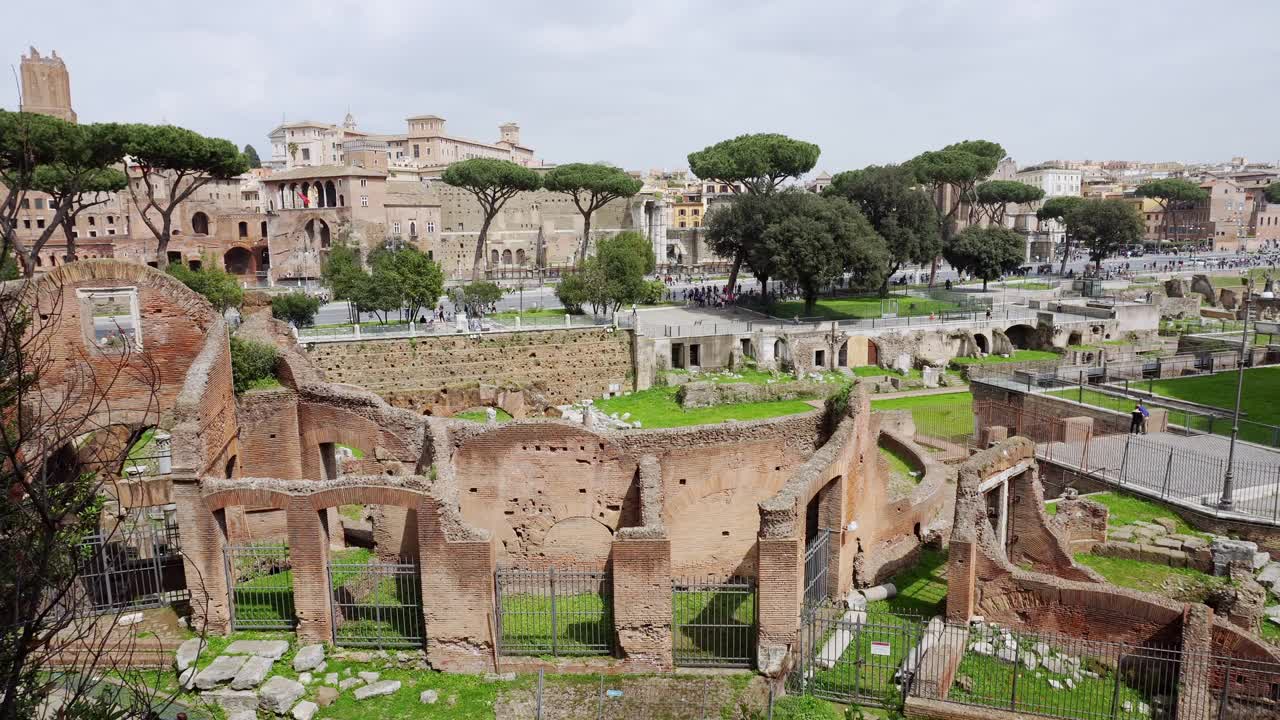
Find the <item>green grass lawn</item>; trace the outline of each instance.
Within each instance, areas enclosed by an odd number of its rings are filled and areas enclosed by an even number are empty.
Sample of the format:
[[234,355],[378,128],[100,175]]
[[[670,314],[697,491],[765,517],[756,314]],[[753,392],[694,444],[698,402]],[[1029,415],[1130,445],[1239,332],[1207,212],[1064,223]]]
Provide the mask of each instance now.
[[887,461],[891,476],[900,482],[912,485],[919,484],[923,477],[923,469],[916,464],[914,458],[896,448],[886,447],[882,445],[879,449],[880,454]]
[[[483,408],[476,408],[459,412],[454,415],[453,418],[468,420],[483,423],[487,422],[487,411]],[[502,423],[510,421],[514,419],[510,414],[500,408],[495,408],[496,412],[496,421]]]
[[872,400],[871,407],[872,411],[910,410],[918,432],[939,437],[950,437],[973,433],[974,419],[972,405],[972,396],[967,390],[961,392]]
[[1015,289],[1034,291],[1050,290],[1054,287],[1048,283],[1030,280],[1023,281],[1015,281],[995,284],[995,285]]
[[737,659],[748,665],[754,656],[754,641],[756,618],[756,595],[754,591],[724,591],[681,589],[673,592],[673,648],[680,664],[712,663],[717,658]]
[[1179,568],[1133,560],[1099,556],[1083,553],[1075,554],[1075,561],[1092,568],[1101,574],[1110,583],[1122,587],[1151,592],[1185,602],[1203,602],[1209,591],[1228,583],[1230,579],[1217,577],[1189,568]]
[[1045,360],[1054,360],[1062,356],[1058,353],[1048,351],[1028,350],[1015,350],[1008,358],[997,355],[988,355],[980,358],[970,357],[956,357],[951,360],[951,364],[958,367],[976,365],[982,365]]
[[547,309],[543,309],[531,309],[523,311],[523,313],[516,311],[506,311],[492,314],[485,316],[489,319],[497,321],[506,321],[513,322],[518,315],[523,320],[546,320],[550,319],[563,321],[564,315],[569,314],[564,308]]
[[363,459],[365,455],[364,451],[358,448],[351,446],[340,444],[336,444],[336,449],[345,449],[351,452],[353,458],[358,459]]
[[719,405],[705,408],[683,409],[676,400],[677,387],[665,387],[636,392],[630,395],[596,400],[594,405],[606,414],[619,413],[631,413],[629,421],[640,421],[643,428],[666,428],[719,423],[729,420],[747,421],[809,412],[816,408],[803,401],[797,400]]
[[[1108,526],[1113,529],[1121,526],[1130,525],[1136,521],[1154,522],[1158,518],[1172,519],[1176,524],[1175,533],[1207,538],[1210,536],[1191,527],[1178,515],[1162,505],[1122,493],[1103,492],[1088,495],[1087,498],[1106,506],[1109,511]],[[1046,505],[1047,508],[1053,508],[1052,514],[1056,514],[1056,503]]]
[[550,655],[580,655],[609,654],[613,644],[612,606],[607,596],[597,593],[556,594],[553,630],[552,596],[548,587],[547,592],[502,594],[501,639],[504,655]]
[[[1002,661],[994,657],[966,652],[956,672],[957,682],[953,684],[949,697],[962,702],[997,707],[1003,710],[1010,709],[1015,690],[1014,675],[1016,671],[1016,701],[1012,706],[1013,710],[1083,720],[1106,718],[1145,720],[1149,716],[1138,714],[1139,702],[1151,703],[1138,690],[1121,681],[1116,695],[1117,679],[1112,671],[1094,663],[1098,678],[1082,677],[1072,690],[1065,685],[1066,676],[1038,668],[1033,672],[1020,665]],[[1052,678],[1063,686],[1056,690],[1048,683]],[[1132,711],[1127,712],[1122,709],[1127,700]],[[963,685],[969,685],[971,690],[966,691]]]
[[[841,696],[854,696],[876,700],[895,687],[896,674],[910,649],[918,643],[922,624],[889,617],[874,618],[869,615],[866,625],[841,626],[853,631],[853,636],[845,650],[829,669],[822,669],[815,666],[810,685],[816,689]],[[887,643],[889,655],[872,654],[872,643]],[[817,643],[816,648],[822,648],[824,643]]]
[[875,601],[868,603],[868,615],[873,618],[882,615],[889,615],[901,617],[930,619],[944,611],[947,592],[946,572],[947,562],[947,552],[923,549],[915,564],[901,571],[890,580],[898,590],[898,595],[887,600]]
[[837,320],[879,318],[891,311],[896,300],[897,316],[918,316],[960,310],[958,304],[911,296],[892,296],[883,299],[876,297],[820,298],[811,313],[805,311],[803,301],[787,301],[775,303],[768,311],[774,316],[782,318],[803,317],[817,317],[827,320]]

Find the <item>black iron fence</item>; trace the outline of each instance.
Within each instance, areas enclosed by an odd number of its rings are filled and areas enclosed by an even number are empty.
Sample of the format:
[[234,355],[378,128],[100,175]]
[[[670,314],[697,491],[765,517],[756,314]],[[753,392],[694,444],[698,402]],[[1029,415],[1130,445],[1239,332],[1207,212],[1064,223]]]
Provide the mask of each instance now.
[[809,612],[802,628],[793,659],[792,671],[788,679],[788,689],[840,702],[890,706],[904,699],[908,680],[920,659],[913,651],[925,630],[925,624],[918,619],[884,615],[868,616],[867,612],[825,606]]
[[224,548],[224,558],[229,590],[232,628],[238,630],[292,629],[296,624],[291,567],[288,548],[285,544],[266,543],[239,546],[229,545]]
[[563,570],[552,568],[544,570],[527,570],[500,568],[495,573],[495,591],[499,652],[503,655],[546,655],[557,656],[613,655],[614,650],[612,578],[608,571]]
[[84,539],[80,546],[78,574],[84,602],[79,602],[76,612],[93,614],[132,609],[159,607],[188,597],[174,505],[131,508],[112,526],[100,528],[99,532]]
[[754,666],[757,616],[757,596],[753,579],[733,577],[723,581],[700,579],[673,579],[673,658],[676,666],[725,667],[748,668]]
[[807,542],[804,560],[805,574],[805,583],[803,601],[806,607],[819,605],[830,599],[831,587],[828,579],[832,530],[820,529],[814,537]]
[[332,602],[334,644],[339,645],[382,648],[423,646],[426,638],[423,612],[419,566],[416,559],[404,558],[397,562],[330,562],[328,566]]

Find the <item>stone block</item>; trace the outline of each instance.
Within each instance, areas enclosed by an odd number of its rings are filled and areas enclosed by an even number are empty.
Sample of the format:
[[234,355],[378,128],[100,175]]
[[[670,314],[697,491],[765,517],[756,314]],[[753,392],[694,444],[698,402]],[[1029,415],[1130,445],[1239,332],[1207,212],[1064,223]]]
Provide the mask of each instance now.
[[335,702],[339,694],[338,690],[331,687],[325,686],[320,688],[316,692],[316,701],[319,706],[326,707]]
[[270,671],[274,661],[268,657],[256,656],[250,656],[231,681],[231,688],[238,690],[247,690],[255,688],[263,682]]
[[353,693],[356,700],[364,700],[373,697],[388,695],[392,694],[400,690],[401,686],[401,681],[382,680],[359,688]]
[[272,661],[277,660],[287,652],[289,645],[287,641],[281,640],[238,640],[231,643],[224,652],[229,655],[251,655],[263,657],[269,657]]
[[283,676],[274,676],[267,681],[258,692],[259,698],[259,707],[270,712],[280,715],[286,714],[294,704],[305,692],[305,688],[301,683]]
[[1183,546],[1182,542],[1167,536],[1165,537],[1156,538],[1153,543],[1155,546],[1175,550],[1182,550]]
[[340,690],[345,690],[362,685],[364,681],[357,677],[350,677],[342,680],[338,685]]
[[211,664],[195,676],[194,685],[197,689],[208,690],[233,679],[247,660],[244,656],[235,656],[223,655],[214,659]]
[[375,683],[379,681],[381,673],[369,671],[362,671],[357,673],[357,676],[366,683]]
[[325,653],[324,646],[320,644],[313,644],[301,647],[295,655],[293,662],[293,667],[295,671],[306,671],[315,669],[325,660]]
[[435,704],[438,700],[438,694],[436,690],[427,689],[421,692],[419,700],[423,704]]
[[200,653],[207,646],[202,638],[191,638],[180,644],[175,653],[175,662],[178,672],[184,671],[194,665]]
[[258,694],[250,690],[238,690],[223,688],[203,693],[200,699],[215,703],[228,714],[240,712],[248,712],[255,713],[259,702]]
[[290,713],[295,720],[311,720],[319,708],[317,704],[310,701],[304,700],[297,703],[293,708]]

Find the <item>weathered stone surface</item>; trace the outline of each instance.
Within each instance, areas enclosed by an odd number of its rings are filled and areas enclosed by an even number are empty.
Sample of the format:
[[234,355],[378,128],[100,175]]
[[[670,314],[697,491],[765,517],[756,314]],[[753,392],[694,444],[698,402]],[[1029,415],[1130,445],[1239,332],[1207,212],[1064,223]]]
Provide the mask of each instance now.
[[506,673],[486,673],[483,679],[487,682],[493,682],[497,681],[508,682],[516,680],[516,675],[513,671]]
[[315,682],[315,678],[312,673],[308,672],[301,672],[298,677],[298,681],[305,685],[309,685]]
[[388,695],[398,691],[401,687],[401,681],[384,680],[373,683],[357,689],[354,693],[355,700],[364,700],[373,697]]
[[1113,530],[1108,533],[1108,537],[1112,540],[1119,541],[1129,541],[1133,539],[1134,535],[1132,528],[1122,526]]
[[293,665],[294,670],[299,672],[303,671],[312,670],[318,667],[325,660],[325,653],[324,646],[320,644],[314,644],[301,647],[294,656]]
[[268,657],[250,656],[231,681],[231,688],[239,690],[245,690],[255,688],[265,680],[272,667],[274,661]]
[[233,642],[226,648],[225,653],[229,655],[251,655],[263,657],[268,657],[274,661],[283,656],[288,650],[288,642],[281,640],[238,640]]
[[234,678],[244,664],[247,658],[240,656],[232,656],[225,655],[215,658],[211,664],[197,674],[194,680],[195,687],[201,690],[211,689]]
[[366,683],[376,683],[380,678],[380,673],[368,671],[357,672],[357,676]]
[[193,666],[188,668],[180,673],[178,679],[180,687],[186,690],[190,690],[194,688],[194,680],[198,670]]
[[435,704],[438,700],[438,694],[436,690],[427,689],[421,692],[420,695],[420,703],[425,704]]
[[316,692],[316,701],[319,706],[326,707],[332,704],[338,697],[339,693],[337,689],[326,686],[319,688]]
[[339,677],[336,672],[333,672],[325,674],[323,682],[328,685],[337,685],[339,681]]
[[1180,541],[1169,537],[1161,537],[1155,539],[1153,544],[1159,547],[1175,550],[1182,550],[1184,544]]
[[201,697],[203,700],[210,701],[216,704],[229,714],[240,712],[256,713],[259,701],[258,695],[250,690],[238,690],[223,688],[204,693]]
[[970,651],[983,656],[992,656],[995,652],[995,648],[991,643],[985,642],[977,642],[970,645]]
[[175,653],[175,661],[178,672],[184,671],[194,665],[200,653],[207,646],[202,638],[191,638],[180,644]]
[[281,715],[287,713],[293,705],[305,692],[304,686],[296,681],[282,676],[274,676],[267,681],[259,691],[259,706],[268,711]]
[[1040,662],[1041,666],[1047,671],[1059,674],[1069,674],[1071,671],[1070,667],[1060,658],[1054,657],[1043,657]]
[[1216,575],[1227,575],[1231,566],[1254,568],[1254,559],[1258,552],[1257,544],[1253,542],[1220,538],[1216,538],[1210,547],[1213,557],[1213,570]]
[[291,711],[291,716],[297,720],[311,720],[320,707],[314,702],[304,700],[297,703]]
[[1256,578],[1258,582],[1267,585],[1280,580],[1280,563],[1272,562],[1263,568]]
[[1166,532],[1171,533],[1176,532],[1178,526],[1175,519],[1164,517],[1154,519],[1154,523],[1164,528]]
[[340,690],[346,690],[364,684],[364,681],[357,677],[344,678],[338,685]]

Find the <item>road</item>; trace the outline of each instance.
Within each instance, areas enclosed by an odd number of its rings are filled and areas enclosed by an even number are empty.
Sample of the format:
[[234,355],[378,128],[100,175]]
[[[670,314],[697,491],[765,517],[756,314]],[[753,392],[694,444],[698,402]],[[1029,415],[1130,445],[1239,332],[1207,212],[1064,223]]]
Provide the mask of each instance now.
[[[536,280],[526,280],[521,290],[513,280],[504,284],[515,289],[498,302],[498,311],[511,311],[561,307],[554,290],[555,281],[546,281],[539,287]],[[1131,258],[1114,258],[1103,261],[1104,269],[1121,270],[1127,265],[1131,272],[1152,274],[1170,262],[1185,261],[1183,273],[1202,272],[1217,268],[1192,267],[1192,259],[1185,255],[1162,254]],[[316,324],[336,324],[349,322],[347,302],[326,303],[317,315]],[[703,282],[684,281],[673,283],[671,287],[677,292],[696,287],[708,287],[724,283],[724,275],[717,278],[708,278]],[[895,278],[906,277],[910,280],[923,282],[928,277],[928,268],[912,266],[898,273]],[[936,282],[941,284],[948,280],[959,280],[959,275],[943,261],[938,271]],[[1206,262],[1239,257],[1229,253],[1196,254],[1193,260]],[[755,279],[745,272],[738,280],[743,293],[760,287]],[[1090,264],[1086,259],[1074,259],[1067,264],[1068,270],[1080,276]],[[379,319],[371,313],[366,313],[360,318],[365,322]],[[1054,261],[1055,272],[1060,263]]]

